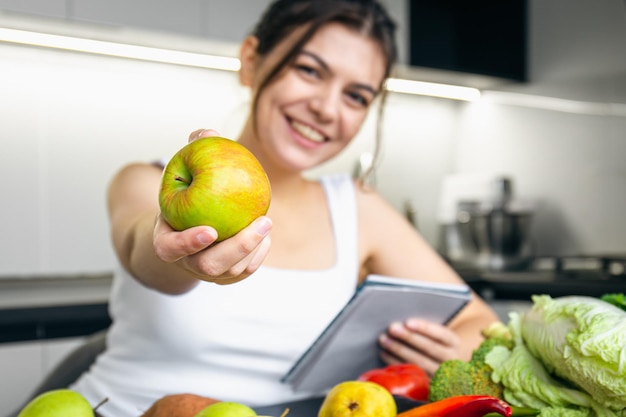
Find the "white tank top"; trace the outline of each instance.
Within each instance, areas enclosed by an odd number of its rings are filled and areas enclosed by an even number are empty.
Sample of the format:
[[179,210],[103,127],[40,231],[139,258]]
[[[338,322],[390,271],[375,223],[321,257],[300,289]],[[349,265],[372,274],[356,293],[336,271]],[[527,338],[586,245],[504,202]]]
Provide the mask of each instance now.
[[94,364],[72,387],[82,393],[94,406],[106,397],[110,400],[98,410],[104,417],[138,417],[156,400],[168,394],[193,393],[225,401],[235,401],[254,406],[274,404],[322,393],[295,393],[279,380],[309,346],[352,295],[358,281],[357,216],[356,202],[352,180],[346,175],[324,176],[321,181],[326,192],[337,248],[336,263],[332,268],[323,270],[290,270],[262,267],[250,277],[238,283],[224,286],[203,282],[191,291],[181,295],[166,295],[144,287],[124,270],[117,271],[111,293],[110,312],[113,322],[108,334],[107,349]]

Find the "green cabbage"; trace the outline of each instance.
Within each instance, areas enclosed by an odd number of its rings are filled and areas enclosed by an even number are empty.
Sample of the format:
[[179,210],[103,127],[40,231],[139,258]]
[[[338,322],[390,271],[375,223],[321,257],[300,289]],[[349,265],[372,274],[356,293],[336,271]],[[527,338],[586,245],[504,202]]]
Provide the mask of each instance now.
[[561,416],[566,417],[585,417],[589,416],[616,417],[623,415],[619,412],[609,409],[599,404],[587,393],[577,389],[550,374],[542,362],[531,353],[521,338],[521,317],[516,313],[511,313],[509,325],[516,346],[511,351],[501,346],[495,347],[486,355],[486,363],[493,368],[492,377],[495,382],[501,382],[504,388],[503,393],[504,399],[512,405],[535,408],[541,410],[539,417]]
[[586,392],[602,406],[615,410],[623,410],[626,406],[626,312],[597,298],[581,296],[572,296],[553,298],[543,295],[533,297],[533,307],[523,315],[520,325],[522,339],[530,352],[543,363],[548,372],[569,382]]
[[486,363],[493,368],[492,377],[495,382],[501,382],[504,388],[503,393],[504,399],[512,405],[536,408],[541,410],[539,417],[626,417],[625,371],[626,349],[626,313],[598,299],[587,297],[564,297],[553,299],[547,296],[534,296],[534,306],[526,313],[510,313],[508,327],[515,346],[510,350],[502,346],[494,347],[485,357]]

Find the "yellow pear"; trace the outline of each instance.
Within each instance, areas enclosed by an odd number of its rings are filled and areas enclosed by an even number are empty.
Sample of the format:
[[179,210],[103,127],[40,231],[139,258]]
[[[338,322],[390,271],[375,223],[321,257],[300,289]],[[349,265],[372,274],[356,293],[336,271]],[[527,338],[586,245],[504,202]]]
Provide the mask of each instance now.
[[318,417],[395,417],[397,414],[397,405],[391,393],[385,388],[375,383],[367,381],[345,381],[334,386],[327,394],[319,410]]

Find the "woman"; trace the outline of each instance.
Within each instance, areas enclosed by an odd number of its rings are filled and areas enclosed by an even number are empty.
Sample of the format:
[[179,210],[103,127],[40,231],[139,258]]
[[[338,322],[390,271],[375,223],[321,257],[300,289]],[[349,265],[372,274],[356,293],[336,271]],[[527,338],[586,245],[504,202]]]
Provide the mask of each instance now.
[[[207,225],[175,233],[160,216],[157,198],[162,168],[147,164],[131,164],[120,171],[111,181],[108,198],[113,243],[122,268],[117,272],[111,296],[111,314],[114,322],[108,334],[107,349],[73,387],[95,404],[107,396],[109,400],[98,411],[104,416],[127,417],[139,415],[163,395],[186,392],[255,406],[287,401],[317,393],[294,393],[279,380],[351,296],[356,286],[369,273],[454,283],[462,281],[402,217],[375,192],[345,175],[323,177],[319,182],[305,179],[301,173],[336,156],[354,139],[376,98],[384,99],[383,86],[395,60],[394,25],[383,8],[373,0],[277,0],[266,12],[252,34],[242,42],[240,82],[252,90],[252,108],[238,141],[255,154],[268,174],[272,188],[272,202],[268,213],[235,236],[213,246],[217,232]],[[414,362],[432,373],[444,359],[467,358],[481,339],[480,330],[497,318],[481,299],[475,297],[447,327],[413,318],[404,323],[391,323],[387,332],[380,337],[380,357],[387,363]],[[189,136],[191,141],[217,132],[200,129]]]

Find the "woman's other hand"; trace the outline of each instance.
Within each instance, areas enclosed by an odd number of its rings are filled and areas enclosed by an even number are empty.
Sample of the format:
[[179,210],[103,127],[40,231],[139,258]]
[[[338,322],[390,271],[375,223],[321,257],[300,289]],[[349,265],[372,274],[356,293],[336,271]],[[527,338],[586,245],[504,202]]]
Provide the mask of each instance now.
[[444,360],[462,358],[461,339],[453,330],[443,325],[412,317],[403,323],[396,322],[389,325],[387,332],[380,336],[379,341],[381,348],[381,358],[386,364],[413,363],[421,367],[431,376]]

